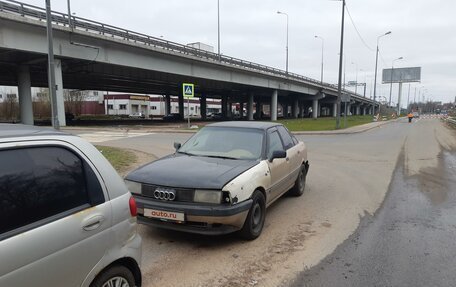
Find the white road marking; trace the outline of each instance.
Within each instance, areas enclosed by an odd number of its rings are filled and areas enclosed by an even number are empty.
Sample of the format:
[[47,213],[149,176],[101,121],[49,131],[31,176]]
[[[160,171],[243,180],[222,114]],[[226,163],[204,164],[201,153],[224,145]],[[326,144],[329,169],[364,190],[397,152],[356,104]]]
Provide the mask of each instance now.
[[114,132],[106,131],[100,131],[96,132],[79,134],[79,136],[83,138],[92,143],[97,143],[114,140],[136,137],[153,134],[155,133],[148,133],[126,132],[118,132],[112,131]]

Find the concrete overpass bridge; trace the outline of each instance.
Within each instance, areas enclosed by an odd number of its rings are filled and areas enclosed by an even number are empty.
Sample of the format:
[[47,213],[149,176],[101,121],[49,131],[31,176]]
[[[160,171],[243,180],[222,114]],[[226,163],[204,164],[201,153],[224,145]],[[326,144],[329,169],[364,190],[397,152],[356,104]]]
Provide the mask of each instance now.
[[[213,53],[91,20],[73,16],[69,19],[68,14],[52,11],[58,110],[63,111],[63,89],[97,90],[166,95],[166,103],[169,111],[170,96],[177,96],[179,100],[179,112],[183,117],[184,109],[184,101],[182,91],[182,82],[194,83],[196,96],[201,100],[202,119],[206,117],[205,112],[206,98],[222,99],[222,112],[227,116],[230,112],[229,106],[234,103],[247,108],[248,119],[253,120],[255,102],[258,115],[263,105],[269,105],[271,120],[277,120],[278,103],[287,112],[291,106],[291,116],[296,118],[302,116],[308,107],[312,107],[313,115],[315,119],[321,115],[336,116],[337,86],[278,69],[224,55]],[[18,86],[22,123],[33,124],[31,87],[47,87],[47,55],[46,16],[45,9],[11,0],[2,0],[0,4],[0,85]],[[343,93],[351,95],[351,101],[347,105],[352,114],[372,114],[374,101],[344,89]],[[66,121],[62,112],[59,116],[59,121],[63,127]]]

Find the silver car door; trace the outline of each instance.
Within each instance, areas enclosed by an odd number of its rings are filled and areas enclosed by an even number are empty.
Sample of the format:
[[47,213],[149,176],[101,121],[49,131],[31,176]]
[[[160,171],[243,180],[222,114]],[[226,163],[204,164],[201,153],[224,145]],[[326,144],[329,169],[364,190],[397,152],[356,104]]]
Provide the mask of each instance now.
[[[0,176],[1,186],[6,186],[4,181],[16,188],[0,190],[1,196],[7,194],[10,201],[14,203],[8,211],[10,218],[18,219],[3,227],[0,233],[0,253],[4,259],[0,265],[0,286],[79,286],[91,270],[103,257],[113,237],[108,235],[112,221],[110,201],[106,201],[102,185],[96,182],[97,176],[86,162],[74,153],[66,149],[55,147],[23,148],[15,152],[15,150],[0,151],[0,158],[14,157],[15,164],[5,169],[7,177]],[[19,174],[22,176],[14,178],[14,174]]]

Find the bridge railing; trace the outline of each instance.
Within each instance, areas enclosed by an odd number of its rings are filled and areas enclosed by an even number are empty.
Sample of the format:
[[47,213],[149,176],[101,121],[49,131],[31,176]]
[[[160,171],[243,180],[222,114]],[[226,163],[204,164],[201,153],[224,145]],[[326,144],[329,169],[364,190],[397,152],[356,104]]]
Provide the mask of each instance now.
[[[289,73],[279,69],[224,55],[219,55],[216,53],[199,49],[189,46],[155,37],[125,29],[76,16],[71,16],[71,21],[69,21],[68,14],[54,11],[52,11],[52,20],[53,24],[69,27],[75,30],[93,33],[131,42],[137,43],[191,56],[220,63],[231,65],[254,71],[258,71],[272,75],[304,82],[311,83],[324,88],[337,89],[337,85],[326,83],[294,73]],[[46,10],[43,8],[13,0],[2,0],[0,3],[0,11],[7,12],[41,21],[46,21]],[[354,95],[361,98],[364,97],[347,90],[343,90],[344,93]]]

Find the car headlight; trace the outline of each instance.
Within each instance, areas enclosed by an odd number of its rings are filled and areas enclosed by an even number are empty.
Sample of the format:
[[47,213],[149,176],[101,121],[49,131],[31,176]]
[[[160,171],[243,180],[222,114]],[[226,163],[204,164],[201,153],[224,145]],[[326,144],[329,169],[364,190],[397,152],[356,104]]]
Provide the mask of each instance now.
[[136,182],[127,180],[125,180],[125,183],[129,191],[134,194],[141,194],[141,183]]
[[221,203],[221,200],[222,192],[217,190],[195,190],[194,197],[194,202],[209,203]]

